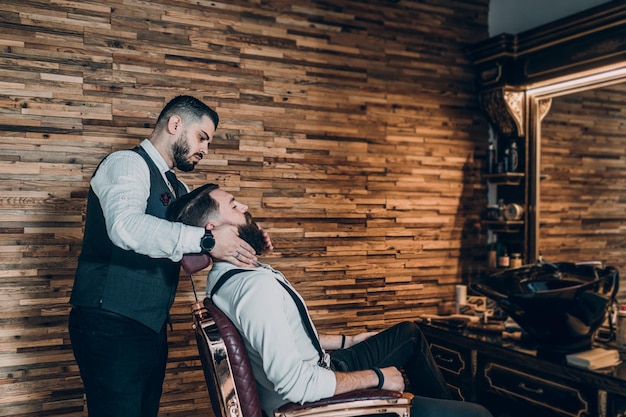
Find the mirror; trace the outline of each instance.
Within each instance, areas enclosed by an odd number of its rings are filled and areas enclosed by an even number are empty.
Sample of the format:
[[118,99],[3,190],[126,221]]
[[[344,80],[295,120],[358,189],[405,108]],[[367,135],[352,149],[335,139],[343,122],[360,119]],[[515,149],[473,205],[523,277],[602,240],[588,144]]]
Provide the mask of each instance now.
[[[613,71],[574,81],[529,90],[531,105],[534,109],[535,137],[537,162],[535,175],[538,180],[536,191],[536,250],[538,255],[551,262],[570,261],[598,261],[615,267],[626,275],[626,79],[620,71]],[[626,294],[626,287],[617,297],[622,300]]]
[[[626,2],[611,1],[590,9],[515,35],[504,34],[473,44],[469,51],[470,58],[476,67],[480,102],[491,124],[497,143],[515,138],[520,144],[521,179],[517,185],[509,187],[523,203],[524,223],[516,232],[505,230],[522,243],[525,250],[524,259],[528,264],[536,263],[540,256],[551,262],[599,261],[617,268],[622,276],[626,277],[626,150]],[[626,302],[626,284],[617,298]]]

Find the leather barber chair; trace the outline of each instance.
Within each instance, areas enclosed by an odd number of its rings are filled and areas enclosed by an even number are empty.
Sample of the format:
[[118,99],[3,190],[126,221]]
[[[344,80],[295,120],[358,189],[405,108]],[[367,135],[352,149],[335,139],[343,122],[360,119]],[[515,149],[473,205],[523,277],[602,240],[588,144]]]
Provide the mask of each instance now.
[[[254,377],[245,346],[237,329],[227,316],[216,307],[209,298],[205,298],[202,303],[197,302],[192,306],[193,324],[203,369],[214,414],[219,417],[263,417]],[[318,401],[301,404],[289,403],[276,410],[273,417],[342,417],[375,415],[410,417],[410,409],[413,394],[383,390],[367,389],[339,395]],[[205,264],[197,259],[183,261],[183,267],[189,275],[209,266],[210,260]]]

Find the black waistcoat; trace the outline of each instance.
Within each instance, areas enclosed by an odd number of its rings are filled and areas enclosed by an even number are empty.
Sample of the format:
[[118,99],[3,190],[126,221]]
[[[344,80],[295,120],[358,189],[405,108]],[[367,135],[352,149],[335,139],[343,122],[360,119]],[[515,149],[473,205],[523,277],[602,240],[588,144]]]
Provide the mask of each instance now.
[[[157,332],[163,328],[174,300],[181,264],[164,258],[158,259],[119,248],[112,243],[107,234],[105,221],[99,199],[90,187],[88,197],[85,229],[82,250],[79,260],[70,303],[75,306],[98,307],[134,319]],[[142,156],[150,170],[150,192],[145,213],[161,218],[165,218],[167,206],[174,198],[157,167],[142,147],[137,147],[133,150]],[[177,192],[185,188],[179,185]]]

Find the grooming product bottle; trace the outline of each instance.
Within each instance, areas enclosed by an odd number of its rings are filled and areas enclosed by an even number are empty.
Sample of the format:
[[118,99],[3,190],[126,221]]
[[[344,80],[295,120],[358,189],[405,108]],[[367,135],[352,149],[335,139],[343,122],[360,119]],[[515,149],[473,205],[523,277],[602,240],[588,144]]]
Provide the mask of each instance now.
[[488,160],[487,173],[490,174],[496,173],[497,169],[497,161],[495,145],[491,142],[489,143],[488,154]]
[[511,140],[510,146],[509,149],[509,156],[508,154],[509,160],[508,166],[509,168],[509,172],[516,172],[518,168],[519,162],[519,157],[518,153],[517,144],[515,140]]
[[510,258],[506,247],[504,246],[503,245],[502,250],[502,251],[498,259],[498,266],[502,268],[509,268],[510,266]]
[[513,268],[517,268],[522,266],[522,264],[521,253],[512,253],[511,256],[510,263],[510,267]]
[[497,266],[497,249],[495,243],[491,243],[489,246],[488,251],[488,267],[491,269],[495,269]]

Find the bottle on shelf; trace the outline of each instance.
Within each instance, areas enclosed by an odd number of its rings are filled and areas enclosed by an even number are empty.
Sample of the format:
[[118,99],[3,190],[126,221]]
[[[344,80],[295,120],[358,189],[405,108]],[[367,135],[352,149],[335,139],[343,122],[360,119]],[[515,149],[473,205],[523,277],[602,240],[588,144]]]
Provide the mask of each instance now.
[[495,144],[492,142],[489,143],[488,152],[488,158],[487,173],[490,174],[496,173],[497,169],[497,161]]
[[510,147],[507,147],[504,151],[503,161],[504,165],[503,172],[508,173],[506,172],[511,172],[510,161],[511,163],[510,154]]
[[509,268],[510,266],[510,258],[506,247],[502,245],[502,251],[498,259],[498,266],[502,268]]
[[504,212],[505,214],[504,200],[502,199],[498,199],[498,203],[497,220],[502,221],[504,221]]
[[493,269],[497,268],[497,248],[495,243],[491,243],[489,246],[488,251],[488,268]]
[[522,266],[522,262],[521,253],[516,252],[511,254],[510,263],[510,267],[513,268],[517,268]]
[[509,168],[509,172],[517,172],[519,164],[519,157],[516,140],[512,139],[509,148],[508,156],[509,160],[508,166]]

